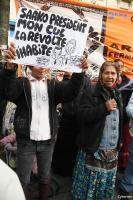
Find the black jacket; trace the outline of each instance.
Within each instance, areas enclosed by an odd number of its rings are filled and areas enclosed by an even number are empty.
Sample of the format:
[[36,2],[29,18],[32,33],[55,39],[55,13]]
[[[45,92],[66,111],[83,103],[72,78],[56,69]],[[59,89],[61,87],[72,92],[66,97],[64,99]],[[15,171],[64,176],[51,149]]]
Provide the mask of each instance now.
[[[128,103],[132,93],[132,90],[122,90],[121,93],[122,94],[123,106],[124,109],[123,118],[124,123],[127,123],[129,121],[129,117],[127,115],[126,111],[126,107]],[[125,85],[129,83],[130,79],[126,76],[125,75],[121,75],[122,81],[118,86],[118,90],[119,89]]]
[[[17,139],[17,141],[24,142],[29,141],[30,139],[30,128],[32,116],[32,105],[31,92],[31,88],[30,83],[28,79],[23,77],[19,78],[14,78],[13,74],[16,72],[12,72],[14,71],[4,69],[4,79],[3,83],[4,87],[4,94],[5,98],[16,104],[17,106],[14,119],[14,128],[16,133]],[[55,79],[49,80],[47,82],[48,87],[49,105],[49,119],[50,123],[51,139],[50,141],[55,140],[55,135],[56,137],[58,127],[56,107],[58,103],[62,102],[66,102],[70,101],[77,96],[83,81],[84,77],[84,73],[78,74],[74,73],[70,81],[66,83],[57,81]]]
[[[105,125],[105,121],[106,117],[109,113],[105,106],[105,102],[108,98],[108,97],[103,89],[100,85],[99,82],[94,90],[90,90],[89,86],[84,92],[81,99],[78,114],[78,118],[80,125],[80,132],[78,136],[77,141],[78,146],[86,151],[91,152],[95,152],[97,151],[102,138],[103,130]],[[121,138],[122,130],[122,111],[123,113],[122,105],[121,101],[122,102],[120,93],[116,90],[115,91],[115,96],[117,97],[112,97],[116,99],[118,106],[120,115],[119,131],[119,135],[118,148],[120,147]]]
[[[85,74],[84,81],[76,98],[71,101],[72,102],[62,103],[62,104],[60,120],[60,128],[64,131],[62,132],[66,131],[71,134],[74,133],[72,134],[77,134],[77,133],[79,129],[79,123],[77,123],[77,112],[80,102],[80,97],[81,97],[84,90],[84,88],[89,87],[91,87],[90,78],[88,78]],[[69,81],[69,79],[65,79],[62,81]]]

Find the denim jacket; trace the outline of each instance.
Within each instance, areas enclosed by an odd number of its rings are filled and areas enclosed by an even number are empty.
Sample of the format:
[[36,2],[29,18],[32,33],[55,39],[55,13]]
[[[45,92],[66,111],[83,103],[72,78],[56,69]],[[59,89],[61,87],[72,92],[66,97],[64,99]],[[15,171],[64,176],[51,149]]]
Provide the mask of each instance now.
[[99,147],[101,149],[115,149],[117,146],[119,135],[119,110],[117,109],[114,111],[110,112],[110,114],[106,116],[105,125],[103,130],[103,134]]

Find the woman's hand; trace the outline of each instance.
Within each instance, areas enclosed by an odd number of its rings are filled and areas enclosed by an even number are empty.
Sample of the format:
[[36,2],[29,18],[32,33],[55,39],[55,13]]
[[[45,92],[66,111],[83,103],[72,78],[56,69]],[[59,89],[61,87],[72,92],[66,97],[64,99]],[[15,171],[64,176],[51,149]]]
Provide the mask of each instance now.
[[117,106],[117,104],[115,100],[116,99],[109,99],[111,100],[107,100],[105,103],[105,105],[108,111],[110,112],[116,110]]

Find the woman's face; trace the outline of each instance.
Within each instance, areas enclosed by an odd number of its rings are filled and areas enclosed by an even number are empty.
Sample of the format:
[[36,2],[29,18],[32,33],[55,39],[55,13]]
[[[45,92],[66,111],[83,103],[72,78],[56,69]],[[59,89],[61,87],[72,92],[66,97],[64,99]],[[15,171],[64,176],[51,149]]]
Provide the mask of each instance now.
[[114,66],[109,66],[105,67],[105,68],[102,74],[101,75],[102,82],[104,86],[108,88],[112,88],[116,82],[117,78],[117,74],[116,70]]

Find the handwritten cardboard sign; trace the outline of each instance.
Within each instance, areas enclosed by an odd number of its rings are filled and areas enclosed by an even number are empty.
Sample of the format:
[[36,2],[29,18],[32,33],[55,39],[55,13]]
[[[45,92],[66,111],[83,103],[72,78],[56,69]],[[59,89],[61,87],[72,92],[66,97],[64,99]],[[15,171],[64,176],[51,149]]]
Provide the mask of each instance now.
[[49,12],[45,12],[41,10],[30,9],[25,7],[19,9],[15,30],[14,39],[15,44],[16,48],[16,52],[17,56],[14,62],[19,64],[23,64],[36,66],[41,67],[46,67],[60,70],[76,72],[80,72],[81,70],[79,67],[81,57],[83,53],[86,43],[88,32],[88,24],[81,20],[74,19]]

